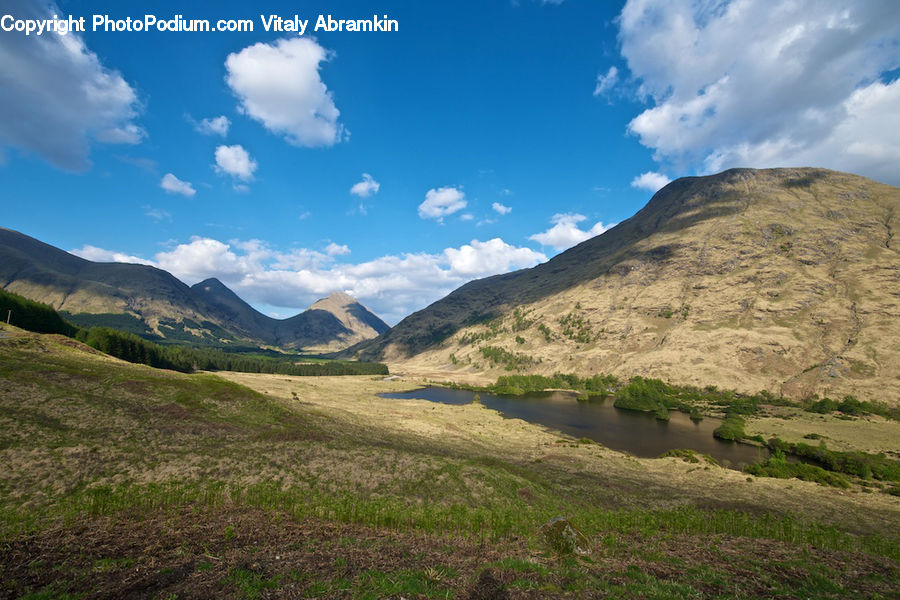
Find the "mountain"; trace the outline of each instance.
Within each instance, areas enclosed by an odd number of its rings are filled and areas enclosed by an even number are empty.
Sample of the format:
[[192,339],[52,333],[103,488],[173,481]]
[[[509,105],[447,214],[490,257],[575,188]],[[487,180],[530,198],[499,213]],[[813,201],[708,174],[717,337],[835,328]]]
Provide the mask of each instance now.
[[314,318],[318,315],[323,321],[330,322],[325,320],[324,316],[328,315],[338,320],[344,332],[337,332],[330,337],[337,340],[337,344],[333,343],[318,346],[323,351],[338,350],[359,342],[376,337],[388,331],[390,327],[377,316],[351,296],[341,292],[335,292],[325,298],[319,300],[313,304],[303,313],[280,323],[276,333],[280,336],[290,336],[290,329],[294,320],[307,316],[306,326],[312,331],[316,331]]
[[132,264],[91,262],[12,230],[0,228],[0,286],[31,299],[50,304],[75,323],[84,326],[107,325],[149,337],[212,345],[233,344],[267,345],[316,351],[337,350],[387,331],[388,325],[347,294],[337,293],[319,301],[309,309],[289,319],[278,320],[259,313],[218,280],[211,278],[189,287],[167,272],[151,266]]
[[735,169],[711,176],[678,179],[661,190],[632,218],[534,268],[474,281],[400,322],[386,334],[350,349],[359,357],[392,361],[393,368],[486,377],[512,372],[644,375],[684,384],[711,385],[750,392],[764,389],[798,398],[814,393],[900,402],[900,258],[894,234],[900,212],[900,189],[861,177],[827,170],[807,169]]

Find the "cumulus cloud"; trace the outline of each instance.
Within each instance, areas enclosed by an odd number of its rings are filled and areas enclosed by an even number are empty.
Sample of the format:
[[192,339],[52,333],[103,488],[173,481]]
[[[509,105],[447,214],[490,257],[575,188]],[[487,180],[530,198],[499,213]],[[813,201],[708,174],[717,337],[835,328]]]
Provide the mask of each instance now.
[[248,181],[253,179],[253,175],[259,165],[240,144],[231,146],[221,145],[216,148],[215,154],[216,164],[215,168],[217,172]]
[[230,127],[231,122],[225,115],[209,118],[205,118],[194,124],[195,129],[200,133],[206,135],[217,135],[222,137],[226,137]]
[[107,250],[90,245],[84,245],[83,248],[70,250],[70,253],[90,261],[97,262],[113,262],[137,264],[154,265],[153,261],[143,259],[139,257],[117,252]]
[[483,276],[487,274],[502,273],[513,269],[533,266],[546,260],[546,255],[524,247],[518,248],[508,244],[498,237],[484,242],[473,240],[457,249],[453,248],[445,249],[444,254],[452,272],[464,276]]
[[332,242],[327,245],[325,249],[325,253],[330,256],[338,256],[350,254],[351,252],[350,248],[346,245],[340,245]]
[[437,189],[430,189],[426,194],[425,200],[418,206],[418,213],[421,219],[435,219],[441,222],[444,217],[464,209],[467,205],[464,192],[455,187],[442,187]]
[[380,188],[380,184],[368,173],[363,173],[361,181],[353,185],[350,190],[350,193],[361,198],[366,198],[378,192]]
[[857,172],[894,183],[900,182],[900,138],[896,134],[898,121],[897,100],[900,95],[900,80],[890,73],[900,66],[900,25],[895,4],[865,1],[809,0],[774,4],[764,0],[745,0],[713,3],[687,0],[628,0],[619,17],[621,51],[644,99],[653,105],[630,121],[629,131],[654,152],[654,158],[677,168],[711,172],[735,166],[821,166]]
[[552,246],[556,251],[561,251],[603,233],[615,225],[605,225],[599,221],[588,230],[582,230],[577,225],[587,219],[585,215],[570,213],[560,213],[554,215],[551,220],[552,226],[546,231],[532,235],[528,238],[546,246]]
[[664,174],[658,172],[648,171],[634,178],[631,182],[631,187],[648,190],[654,193],[672,181]]
[[331,243],[323,252],[302,248],[281,252],[259,240],[232,240],[225,242],[210,238],[194,237],[188,242],[156,254],[152,262],[88,246],[76,251],[93,259],[139,261],[165,269],[186,283],[191,284],[216,276],[248,302],[284,308],[297,312],[306,308],[317,299],[336,291],[345,291],[359,299],[390,323],[395,323],[408,314],[433,302],[470,280],[535,265],[548,259],[543,253],[511,245],[498,238],[485,241],[474,240],[457,248],[448,248],[438,253],[408,253],[384,256],[358,263],[340,262],[339,257],[349,253],[349,248]]
[[169,194],[179,194],[187,197],[191,197],[195,195],[196,191],[190,182],[183,181],[179,179],[172,173],[168,173],[161,178],[160,187]]
[[[111,144],[136,144],[144,137],[144,131],[133,122],[140,108],[136,92],[119,73],[105,67],[94,52],[89,50],[80,35],[71,33],[65,36],[51,34],[26,36],[19,33],[3,33],[0,37],[0,121],[0,146],[10,146],[35,153],[59,168],[70,171],[83,171],[89,168],[90,141]],[[26,0],[10,0],[5,2],[3,12],[25,19],[43,19],[62,13],[55,5]]]
[[611,66],[605,74],[598,74],[595,87],[593,94],[595,97],[608,94],[615,86],[618,81],[618,70],[615,66]]
[[492,205],[492,209],[498,214],[503,215],[509,214],[512,210],[512,208],[504,205],[498,202],[494,202]]
[[340,111],[336,108],[331,93],[321,79],[320,67],[332,54],[311,39],[295,37],[279,40],[272,44],[257,43],[227,57],[225,65],[227,70],[226,82],[240,101],[239,110],[276,134],[283,135],[291,145],[310,147],[330,146],[340,141],[344,135],[344,128],[338,121]]

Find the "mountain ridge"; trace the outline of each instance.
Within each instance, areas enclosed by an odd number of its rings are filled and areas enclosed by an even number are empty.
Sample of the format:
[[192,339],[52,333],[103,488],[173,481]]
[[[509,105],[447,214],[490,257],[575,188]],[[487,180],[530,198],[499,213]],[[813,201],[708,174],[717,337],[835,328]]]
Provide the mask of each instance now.
[[545,373],[566,372],[653,376],[681,384],[710,385],[750,392],[764,389],[791,396],[853,394],[900,403],[895,365],[900,363],[900,348],[890,340],[900,339],[900,259],[891,241],[900,209],[900,189],[850,174],[813,168],[790,169],[733,169],[713,176],[682,178],[667,185],[631,218],[533,268],[470,282],[423,310],[409,316],[385,334],[346,351],[361,358],[385,360],[396,370],[416,371],[436,376],[489,378],[512,371]]
[[[37,301],[44,302],[63,312],[74,322],[85,326],[104,325],[128,329],[147,337],[157,336],[164,339],[217,345],[240,344],[257,344],[315,351],[335,351],[389,329],[379,317],[345,294],[331,304],[341,304],[342,310],[339,316],[321,308],[309,309],[287,319],[275,319],[257,311],[216,278],[209,278],[189,287],[166,271],[152,266],[126,263],[98,263],[78,257],[14,230],[0,228],[0,282],[3,288]],[[361,317],[351,321],[346,316],[348,306]]]

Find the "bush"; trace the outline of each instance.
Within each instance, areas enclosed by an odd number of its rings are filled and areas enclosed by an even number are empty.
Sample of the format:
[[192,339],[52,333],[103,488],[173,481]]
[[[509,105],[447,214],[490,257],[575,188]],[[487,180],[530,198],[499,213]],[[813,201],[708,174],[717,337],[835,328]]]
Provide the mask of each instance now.
[[481,354],[492,363],[503,366],[507,370],[519,370],[536,363],[533,357],[523,354],[510,352],[500,347],[490,346],[482,346],[480,349]]
[[803,443],[788,443],[778,438],[771,438],[766,445],[774,452],[779,452],[794,455],[829,471],[850,475],[864,479],[875,479],[885,481],[900,481],[900,461],[888,458],[881,454],[871,454],[863,452],[844,452],[829,450],[823,442],[817,446],[813,446]]
[[786,460],[785,455],[782,451],[776,450],[771,457],[762,463],[758,463],[745,467],[745,472],[758,476],[779,478],[783,479],[796,478],[807,481],[812,481],[824,485],[846,489],[850,487],[848,481],[839,474],[830,472],[818,466],[802,463],[791,463]]
[[719,427],[715,429],[713,433],[714,437],[724,440],[731,441],[739,441],[747,436],[744,429],[745,423],[743,418],[737,414],[729,412]]
[[645,379],[639,376],[631,379],[627,385],[621,387],[616,393],[615,407],[624,409],[649,412],[658,412],[667,408],[666,399],[670,395],[667,384],[657,379]]

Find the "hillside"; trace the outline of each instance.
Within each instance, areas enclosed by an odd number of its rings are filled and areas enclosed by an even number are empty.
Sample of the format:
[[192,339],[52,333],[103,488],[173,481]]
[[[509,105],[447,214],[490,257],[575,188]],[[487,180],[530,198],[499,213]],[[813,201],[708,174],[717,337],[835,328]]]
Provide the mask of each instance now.
[[[851,493],[805,481],[752,477],[738,471],[671,458],[637,458],[500,415],[477,404],[455,406],[376,397],[376,393],[409,389],[416,384],[369,377],[315,378],[232,373],[187,375],[121,362],[59,335],[38,335],[0,324],[0,516],[0,597],[86,597],[583,598],[587,589],[612,597],[893,597],[897,593],[899,500],[887,493]],[[584,559],[551,550],[540,526],[561,513],[583,530],[593,556]],[[492,594],[477,595],[483,580],[493,581]]]
[[458,378],[487,378],[512,371],[546,373],[565,372],[652,376],[683,384],[710,385],[751,392],[764,389],[798,398],[813,393],[900,402],[900,342],[900,258],[893,234],[900,209],[900,190],[855,175],[810,168],[761,170],[735,169],[711,176],[678,179],[659,191],[642,210],[606,233],[584,242],[537,267],[471,282],[430,306],[406,318],[385,335],[352,349],[361,356],[390,361],[394,370],[440,374]]
[[331,301],[284,320],[274,319],[258,312],[214,277],[189,287],[167,272],[151,266],[115,263],[97,263],[80,258],[15,231],[0,228],[0,286],[30,299],[51,305],[75,323],[86,327],[104,325],[136,333],[145,337],[212,345],[234,344],[271,345],[293,349],[336,350],[375,336],[389,328],[377,316],[345,294],[335,294]]

